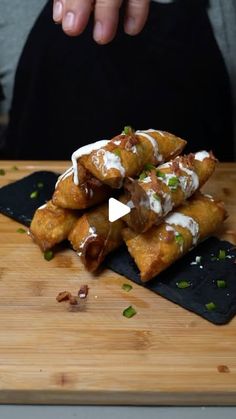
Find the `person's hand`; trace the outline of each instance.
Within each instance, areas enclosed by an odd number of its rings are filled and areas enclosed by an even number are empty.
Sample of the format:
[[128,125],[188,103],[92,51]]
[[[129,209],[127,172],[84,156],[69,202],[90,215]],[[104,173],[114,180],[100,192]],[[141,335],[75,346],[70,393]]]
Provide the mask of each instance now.
[[[65,33],[71,36],[76,36],[82,33],[88,22],[91,12],[94,11],[94,29],[93,34],[94,40],[100,44],[105,44],[111,41],[115,36],[117,28],[119,16],[119,10],[124,0],[54,0],[53,11],[53,18],[56,23],[60,23]],[[132,35],[138,34],[142,29],[146,21],[148,14],[150,0],[128,0],[126,3],[126,10],[124,24],[124,29],[127,34]]]

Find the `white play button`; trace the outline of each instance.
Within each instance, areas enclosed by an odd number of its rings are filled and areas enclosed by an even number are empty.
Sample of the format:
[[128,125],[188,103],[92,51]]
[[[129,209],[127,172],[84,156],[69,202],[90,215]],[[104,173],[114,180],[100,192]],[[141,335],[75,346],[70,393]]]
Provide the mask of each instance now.
[[110,198],[109,201],[109,221],[112,222],[113,222],[124,216],[130,212],[130,207],[113,198]]

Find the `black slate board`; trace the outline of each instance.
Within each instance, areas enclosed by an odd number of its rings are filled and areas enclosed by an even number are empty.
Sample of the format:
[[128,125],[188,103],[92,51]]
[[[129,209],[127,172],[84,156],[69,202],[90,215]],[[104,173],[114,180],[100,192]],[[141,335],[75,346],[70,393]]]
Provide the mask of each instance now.
[[[215,324],[226,324],[236,313],[236,264],[234,263],[236,258],[236,251],[231,243],[214,238],[209,238],[168,269],[157,277],[145,284],[140,281],[139,272],[137,267],[128,252],[125,246],[108,256],[105,262],[105,266],[118,273],[130,279],[140,285],[201,316]],[[58,175],[52,172],[40,171],[32,174],[16,182],[10,184],[0,189],[0,212],[28,226],[36,209],[41,205],[51,198]],[[183,289],[179,289],[176,284],[181,281],[189,281],[191,285],[187,288]],[[222,249],[226,250],[227,257],[223,260],[211,260],[217,257]],[[205,305],[210,302],[214,302],[217,308],[213,311],[208,311]],[[217,288],[217,280],[226,280],[226,288]],[[202,256],[201,264],[191,265],[195,260],[196,256]],[[38,189],[38,197],[32,199],[29,194]],[[37,183],[42,183],[43,187],[39,188]]]
[[[217,324],[226,324],[236,313],[236,264],[234,263],[236,259],[236,251],[231,243],[211,237],[190,252],[181,259],[155,278],[145,283],[141,282],[138,269],[136,265],[125,247],[119,248],[119,250],[110,255],[105,265],[112,270],[153,291],[179,305],[200,315],[211,322]],[[190,287],[181,290],[176,284],[182,281],[189,281]],[[220,249],[226,251],[226,258],[223,260],[214,260],[218,257]],[[211,302],[215,303],[216,307],[215,311],[208,311],[205,305]],[[226,283],[226,288],[217,288],[217,280],[224,280]],[[196,256],[201,256],[201,264],[191,265],[196,260]]]
[[[0,190],[0,212],[27,226],[29,226],[33,217],[34,213],[38,207],[50,199],[53,193],[57,179],[59,175],[48,171],[38,171],[20,180],[3,187]],[[34,198],[30,198],[31,193],[38,190],[38,197]],[[38,184],[43,184],[43,187],[38,187]]]

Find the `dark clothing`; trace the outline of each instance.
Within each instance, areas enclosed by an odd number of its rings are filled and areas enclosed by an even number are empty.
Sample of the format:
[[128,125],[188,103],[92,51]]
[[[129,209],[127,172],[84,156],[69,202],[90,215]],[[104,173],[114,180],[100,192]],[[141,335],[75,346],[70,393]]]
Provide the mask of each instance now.
[[233,141],[232,108],[228,75],[220,52],[215,40],[207,15],[205,1],[195,0],[180,0],[170,4],[151,3],[150,12],[147,24],[140,35],[133,37],[124,34],[122,24],[114,41],[106,46],[99,46],[92,39],[93,18],[84,33],[78,37],[71,38],[64,34],[60,26],[52,22],[52,1],[48,2],[38,19],[29,37],[18,65],[9,127],[7,135],[6,157],[22,159],[69,159],[73,151],[82,145],[112,136],[121,132],[125,125],[130,125],[136,129],[145,129],[152,128],[169,131],[184,138],[189,142],[185,152],[211,148],[220,160],[233,160]]

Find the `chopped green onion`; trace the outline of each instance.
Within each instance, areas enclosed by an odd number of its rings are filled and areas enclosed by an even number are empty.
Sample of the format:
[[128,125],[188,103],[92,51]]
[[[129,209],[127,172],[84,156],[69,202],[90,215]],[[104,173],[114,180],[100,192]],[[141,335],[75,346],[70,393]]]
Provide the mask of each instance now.
[[226,288],[226,281],[224,280],[217,280],[217,287],[220,288]]
[[171,177],[168,181],[168,186],[172,189],[177,189],[177,188],[179,184],[179,179],[176,177]]
[[211,258],[211,261],[221,260],[225,260],[227,256],[226,255],[226,251],[221,249],[220,251],[219,249],[219,252],[218,257],[215,256]]
[[122,289],[127,292],[129,292],[133,287],[129,284],[125,283],[122,285]]
[[130,318],[132,317],[137,313],[135,309],[131,306],[130,306],[123,311],[123,316],[128,317],[126,318]]
[[20,169],[16,166],[12,166],[11,170],[14,171],[16,171]]
[[175,240],[179,245],[183,245],[184,241],[184,239],[182,235],[183,234],[177,233],[179,234],[175,235]]
[[43,188],[44,187],[44,183],[42,182],[38,182],[37,187],[39,188]]
[[143,181],[141,180],[143,180],[147,177],[146,172],[142,172],[139,177],[139,180]]
[[153,193],[152,196],[155,200],[160,201],[160,198],[157,193]]
[[113,152],[116,156],[121,157],[121,150],[119,148],[115,148],[113,151]]
[[220,260],[224,260],[226,257],[226,251],[224,250],[220,250],[219,252],[218,259]]
[[19,233],[23,234],[27,232],[26,230],[22,228],[18,228],[17,231]]
[[5,171],[4,169],[0,169],[0,176],[4,176],[6,172]]
[[216,304],[214,302],[210,302],[206,304],[205,305],[206,309],[209,311],[214,311],[216,308]]
[[166,176],[166,174],[161,172],[162,171],[158,170],[156,172],[156,176],[159,177],[163,178],[163,180]]
[[144,170],[148,171],[155,170],[155,166],[153,164],[149,163],[148,163],[144,166]]
[[33,191],[30,195],[30,198],[33,199],[37,198],[39,194],[40,193],[36,190],[37,191]]
[[44,254],[44,259],[48,261],[52,260],[54,258],[54,254],[53,251],[49,250],[47,251],[45,251]]
[[133,132],[133,130],[131,126],[125,126],[123,132],[125,135],[131,135]]
[[176,284],[178,288],[183,289],[187,288],[191,286],[191,283],[188,281],[183,281],[185,280],[178,282]]

